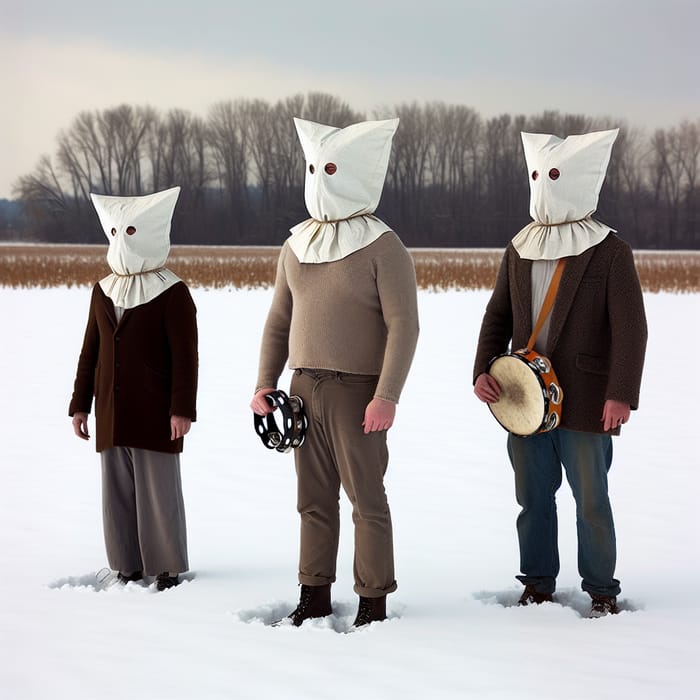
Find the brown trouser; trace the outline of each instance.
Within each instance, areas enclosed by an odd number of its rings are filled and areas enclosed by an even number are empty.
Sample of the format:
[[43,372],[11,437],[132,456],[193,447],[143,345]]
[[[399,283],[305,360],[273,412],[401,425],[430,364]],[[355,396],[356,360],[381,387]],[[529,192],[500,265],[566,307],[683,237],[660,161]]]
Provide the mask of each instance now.
[[185,514],[181,483],[179,454],[172,454],[135,448],[114,447],[101,452],[102,468],[102,491],[104,535],[108,561],[111,569],[125,573],[141,571],[146,575],[153,576],[165,572],[173,574],[188,571],[188,563]]
[[335,581],[339,531],[339,493],[341,484],[352,505],[352,514],[355,530],[354,589],[357,594],[367,597],[380,597],[395,590],[392,532],[391,518],[383,481],[388,462],[388,454],[385,431],[364,434],[362,424],[366,407],[373,397],[377,382],[377,376],[360,375],[321,370],[297,369],[292,379],[290,392],[302,398],[309,422],[304,444],[294,451],[298,483],[298,509],[301,519],[299,582],[308,585],[324,585]]

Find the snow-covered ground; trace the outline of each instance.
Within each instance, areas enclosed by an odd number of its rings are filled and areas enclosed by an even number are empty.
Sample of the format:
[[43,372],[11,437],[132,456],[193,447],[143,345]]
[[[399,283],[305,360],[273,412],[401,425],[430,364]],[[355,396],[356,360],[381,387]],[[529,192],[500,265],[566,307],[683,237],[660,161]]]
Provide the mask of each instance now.
[[669,698],[680,700],[700,697],[700,566],[697,519],[700,461],[695,443],[700,386],[694,353],[700,345],[698,295],[646,295],[650,337],[640,408],[616,443],[610,482],[618,535],[618,574],[623,586],[621,615],[597,620],[585,619],[588,601],[578,588],[573,503],[565,482],[559,500],[562,569],[556,604],[518,609],[516,508],[503,431],[471,392],[471,364],[487,292],[420,293],[422,333],[415,362],[390,437],[391,457],[387,485],[394,521],[398,591],[389,598],[389,621],[346,635],[357,605],[352,589],[352,526],[344,500],[338,582],[333,587],[334,617],[295,628],[266,625],[296,604],[297,522],[293,457],[266,451],[254,433],[248,403],[254,385],[259,339],[272,291],[193,291],[199,312],[201,370],[199,419],[186,442],[183,471],[192,570],[188,582],[163,594],[134,584],[96,592],[93,573],[105,566],[101,529],[99,461],[93,446],[74,438],[66,412],[89,301],[88,289],[0,290],[1,344],[0,549],[0,697],[12,700],[35,698],[109,699],[125,697],[201,699],[218,698],[365,698],[369,700],[428,698],[528,699]]

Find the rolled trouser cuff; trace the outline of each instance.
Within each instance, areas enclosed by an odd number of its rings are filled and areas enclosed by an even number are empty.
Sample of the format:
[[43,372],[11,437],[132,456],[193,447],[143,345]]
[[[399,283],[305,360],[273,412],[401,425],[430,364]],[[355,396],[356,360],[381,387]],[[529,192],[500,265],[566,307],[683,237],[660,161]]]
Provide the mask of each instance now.
[[317,576],[310,576],[299,573],[298,578],[299,583],[303,585],[314,586],[328,585],[335,582],[335,576],[331,578],[327,577]]
[[395,580],[391,585],[384,589],[363,587],[356,584],[354,587],[354,592],[360,596],[370,598],[378,598],[394,592],[397,588],[397,584]]

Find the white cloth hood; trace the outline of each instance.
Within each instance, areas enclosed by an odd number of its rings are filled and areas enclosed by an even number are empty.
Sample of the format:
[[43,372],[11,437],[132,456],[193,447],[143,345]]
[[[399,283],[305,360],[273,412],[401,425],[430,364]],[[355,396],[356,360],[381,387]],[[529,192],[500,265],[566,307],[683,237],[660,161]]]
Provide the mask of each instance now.
[[597,207],[600,192],[609,162],[613,144],[620,130],[615,129],[570,136],[563,139],[553,135],[521,133],[530,182],[530,214],[534,221],[519,232],[513,239],[513,244],[521,257],[529,259],[552,259],[579,254],[602,241],[613,229],[591,218]]
[[169,237],[173,212],[181,189],[176,187],[146,196],[125,197],[91,194],[91,198],[109,243],[107,258],[112,273],[100,281],[101,288],[116,306],[128,309],[148,302],[181,280],[164,266],[170,249]]
[[392,139],[399,123],[398,119],[361,122],[342,129],[296,118],[294,120],[306,161],[305,202],[311,218],[292,228],[289,245],[299,260],[304,263],[320,263],[338,260],[368,245],[391,228],[372,214],[379,203],[390,157]]

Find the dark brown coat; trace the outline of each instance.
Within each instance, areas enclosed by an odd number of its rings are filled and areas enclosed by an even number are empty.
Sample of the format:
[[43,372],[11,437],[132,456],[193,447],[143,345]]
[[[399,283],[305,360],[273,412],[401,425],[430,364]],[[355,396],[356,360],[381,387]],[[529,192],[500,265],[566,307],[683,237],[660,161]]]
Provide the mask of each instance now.
[[[605,401],[609,399],[631,404],[632,409],[637,409],[647,338],[647,329],[642,293],[630,247],[611,232],[603,242],[575,257],[568,258],[552,312],[546,355],[550,358],[564,392],[561,428],[598,433],[603,433],[601,418]],[[486,371],[490,359],[511,349],[515,350],[526,346],[534,323],[531,310],[531,261],[521,258],[510,244],[505,252],[494,291],[486,310],[481,329],[474,368],[474,378]]]
[[170,441],[170,416],[177,415],[196,420],[196,399],[198,367],[196,309],[186,285],[180,281],[149,302],[125,311],[121,320],[117,325],[113,303],[97,284],[93,290],[88,320],[68,414],[90,411],[94,394],[96,422],[96,448],[98,452],[114,446],[132,447],[171,453],[182,452],[183,440]]

